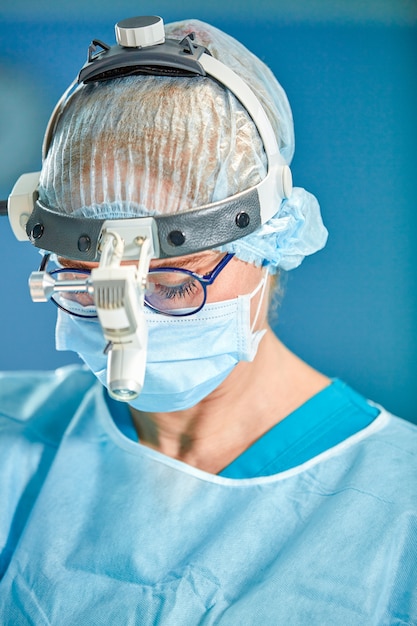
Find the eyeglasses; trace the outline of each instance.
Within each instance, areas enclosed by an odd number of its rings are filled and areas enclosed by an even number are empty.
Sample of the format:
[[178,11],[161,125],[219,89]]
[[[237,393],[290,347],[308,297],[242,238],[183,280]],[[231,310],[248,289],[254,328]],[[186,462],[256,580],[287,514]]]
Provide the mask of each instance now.
[[[149,270],[147,277],[144,300],[146,306],[158,313],[171,316],[188,316],[196,313],[204,307],[207,297],[207,287],[212,284],[219,274],[235,255],[228,252],[209,273],[202,275],[189,270],[173,267],[165,267]],[[51,297],[54,304],[64,311],[75,316],[85,318],[97,318],[97,312],[92,294],[93,288],[86,293],[85,284],[90,280],[91,270],[64,267],[48,272],[54,281],[57,288]],[[71,291],[59,291],[59,284],[64,281],[79,281],[84,286],[83,290],[78,291],[72,287]],[[49,260],[49,253],[43,259],[38,271],[45,271]]]

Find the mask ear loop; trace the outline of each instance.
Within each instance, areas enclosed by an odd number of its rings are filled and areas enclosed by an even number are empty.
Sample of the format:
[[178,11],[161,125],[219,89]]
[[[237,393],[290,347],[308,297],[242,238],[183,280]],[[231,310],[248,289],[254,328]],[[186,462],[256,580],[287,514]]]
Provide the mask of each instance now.
[[268,282],[267,277],[268,279],[268,270],[266,270],[266,275],[264,275],[262,279],[254,291],[250,295],[251,300],[258,292],[261,289],[258,305],[256,311],[254,320],[251,326],[251,332],[253,332],[257,322],[259,316],[263,301],[266,288]]

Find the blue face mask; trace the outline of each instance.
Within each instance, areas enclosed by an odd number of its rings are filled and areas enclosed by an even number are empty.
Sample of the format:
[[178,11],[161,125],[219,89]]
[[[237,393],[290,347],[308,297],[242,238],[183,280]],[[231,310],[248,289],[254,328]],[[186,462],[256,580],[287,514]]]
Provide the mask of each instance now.
[[[148,326],[148,347],[145,378],[142,391],[138,398],[130,403],[136,409],[151,412],[168,412],[186,409],[194,406],[221,384],[239,361],[253,361],[265,330],[253,332],[265,289],[266,281],[264,277],[257,288],[251,293],[230,300],[208,304],[196,314],[188,317],[169,317],[146,310],[146,318]],[[106,377],[107,356],[103,353],[106,343],[98,320],[80,319],[59,310],[56,331],[56,349],[76,351],[105,387]],[[255,320],[251,329],[250,316],[250,301],[262,287],[262,291]]]

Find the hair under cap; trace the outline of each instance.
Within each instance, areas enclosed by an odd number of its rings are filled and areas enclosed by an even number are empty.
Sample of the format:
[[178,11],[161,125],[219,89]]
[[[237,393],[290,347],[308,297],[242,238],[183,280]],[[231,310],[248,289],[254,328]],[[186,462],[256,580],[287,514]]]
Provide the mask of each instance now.
[[[41,201],[58,212],[78,216],[107,219],[145,215],[174,213],[224,199],[259,183],[267,174],[267,162],[261,139],[251,117],[232,93],[209,77],[177,78],[153,76],[132,76],[99,83],[80,85],[68,100],[58,121],[50,147],[43,164],[39,193]],[[207,47],[213,56],[225,63],[250,85],[263,105],[275,132],[280,150],[287,163],[291,161],[294,150],[294,137],[292,115],[285,92],[267,66],[236,40],[214,27],[195,19],[166,25],[166,36],[179,39],[194,31],[197,43]],[[261,229],[223,249],[231,249],[244,260],[270,266],[272,271],[278,267],[289,269],[299,264],[304,256],[323,246],[327,236],[315,198],[303,190],[295,190],[295,194],[276,208],[277,214],[286,206],[293,219],[288,221],[293,235],[285,240],[293,242],[295,233],[309,232],[308,245],[297,242],[297,262],[285,260],[285,250],[281,247],[278,255],[271,254],[271,250],[284,243],[283,234],[273,240],[273,223],[268,223],[269,244],[265,249],[266,235]],[[309,227],[310,214],[314,217],[312,224],[315,236]],[[297,211],[290,212],[295,201]],[[304,225],[300,229],[300,215]]]

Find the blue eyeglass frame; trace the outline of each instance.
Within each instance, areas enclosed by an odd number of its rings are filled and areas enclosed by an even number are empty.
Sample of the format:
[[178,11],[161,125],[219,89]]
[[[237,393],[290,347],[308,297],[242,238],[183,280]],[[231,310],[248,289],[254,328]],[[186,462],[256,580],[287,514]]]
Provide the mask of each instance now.
[[[149,269],[148,273],[180,272],[193,278],[199,282],[203,289],[203,300],[201,305],[196,309],[192,311],[175,315],[158,309],[152,306],[145,298],[144,302],[147,307],[159,314],[171,317],[184,317],[193,315],[203,308],[207,299],[207,287],[213,284],[213,282],[234,256],[234,253],[227,253],[211,271],[203,275],[197,273],[186,269],[175,267],[166,267]],[[90,274],[92,270],[66,267],[47,272],[52,276],[61,273],[68,272],[84,274]],[[69,312],[56,301],[52,297],[51,300],[58,308],[71,315],[82,318],[93,319],[99,317],[91,315],[89,316]],[[43,258],[38,271],[45,271],[50,257],[50,253],[46,253]]]

